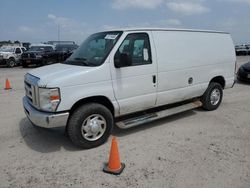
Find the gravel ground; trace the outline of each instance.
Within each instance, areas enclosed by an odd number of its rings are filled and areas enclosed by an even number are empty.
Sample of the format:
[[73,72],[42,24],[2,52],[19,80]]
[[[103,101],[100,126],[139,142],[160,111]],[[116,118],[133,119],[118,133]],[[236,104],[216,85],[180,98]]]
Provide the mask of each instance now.
[[[111,140],[97,148],[89,150],[80,150],[72,145],[61,128],[49,130],[33,127],[27,119],[23,111],[21,100],[24,94],[23,83],[23,76],[29,70],[17,67],[13,69],[0,68],[0,124],[1,128],[0,135],[0,187],[89,187],[109,187],[113,188],[128,187],[140,187],[197,188],[209,188],[213,187],[224,188],[250,188],[250,85],[238,83],[233,88],[225,91],[223,102],[218,111],[206,112],[199,109],[179,114],[148,124],[126,130],[115,129],[113,134],[118,138],[121,161],[127,165],[120,177],[102,173],[103,163],[107,162]],[[6,77],[10,80],[13,90],[9,91],[3,90]],[[238,58],[238,65],[250,60],[249,56]]]

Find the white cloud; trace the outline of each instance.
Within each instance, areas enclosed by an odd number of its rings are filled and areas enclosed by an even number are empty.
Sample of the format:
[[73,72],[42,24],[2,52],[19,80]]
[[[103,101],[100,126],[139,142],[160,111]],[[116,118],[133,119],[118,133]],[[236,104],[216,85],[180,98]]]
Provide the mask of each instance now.
[[130,24],[110,25],[105,25],[101,26],[99,30],[109,30],[125,28],[145,28],[160,27],[164,28],[169,27],[173,27],[177,28],[182,26],[182,22],[178,19],[172,18],[170,19],[159,20],[152,22],[142,22],[138,23]]
[[250,4],[250,0],[225,0],[223,1],[228,1],[238,3],[246,3]]
[[56,19],[56,16],[52,14],[48,14],[48,18],[52,19],[52,20]]
[[187,2],[181,1],[175,2],[177,1],[170,1],[172,2],[167,2],[166,4],[169,9],[177,13],[183,14],[186,15],[202,14],[210,11],[211,10],[200,3],[202,2]]
[[30,33],[34,32],[34,29],[27,26],[19,26],[18,29],[18,31],[25,33]]
[[[157,8],[161,6],[165,6],[170,10],[179,14],[187,15],[202,14],[210,11],[211,10],[202,3],[206,0],[113,0],[112,5],[113,9],[127,9],[131,8],[144,9],[153,9]],[[250,1],[250,0],[237,0],[240,1]],[[234,1],[238,1],[236,0],[231,0]]]
[[181,21],[178,19],[167,19],[165,20],[158,21],[160,22],[158,23],[164,26],[178,26],[182,25]]
[[65,17],[57,16],[53,14],[48,14],[47,17],[50,21],[49,23],[49,27],[54,28],[50,30],[53,31],[54,37],[55,38],[57,38],[58,33],[58,29],[60,29],[60,39],[63,40],[70,40],[81,41],[89,34],[87,33],[91,33],[93,31],[91,29],[87,27],[86,23]]
[[118,28],[117,26],[111,25],[104,25],[102,26],[101,26],[100,30],[112,30]]
[[118,9],[125,9],[129,8],[133,7],[131,8],[149,9],[153,9],[157,7],[163,3],[165,1],[163,0],[113,0],[112,5],[113,8]]
[[79,24],[80,23],[78,23],[75,21],[71,19],[64,17],[60,17],[56,16],[53,14],[48,14],[48,18],[53,21],[56,25],[58,25],[63,28],[68,28],[73,27]]

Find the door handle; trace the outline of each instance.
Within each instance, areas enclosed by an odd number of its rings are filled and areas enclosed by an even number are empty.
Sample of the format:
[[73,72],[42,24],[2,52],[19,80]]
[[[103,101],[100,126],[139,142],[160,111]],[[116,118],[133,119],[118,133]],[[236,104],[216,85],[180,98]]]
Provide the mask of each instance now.
[[156,75],[153,75],[152,78],[153,84],[156,84]]

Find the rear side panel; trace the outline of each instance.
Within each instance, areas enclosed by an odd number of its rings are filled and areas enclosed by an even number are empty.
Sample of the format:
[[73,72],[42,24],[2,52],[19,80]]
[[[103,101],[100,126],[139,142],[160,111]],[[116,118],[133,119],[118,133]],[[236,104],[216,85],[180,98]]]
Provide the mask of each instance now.
[[236,59],[232,40],[229,34],[219,33],[200,32],[182,31],[152,31],[157,55],[158,65],[158,87],[157,104],[160,105],[174,102],[194,97],[201,96],[205,91],[211,79],[217,76],[224,76],[226,83],[226,87],[232,86],[234,81],[234,68]]

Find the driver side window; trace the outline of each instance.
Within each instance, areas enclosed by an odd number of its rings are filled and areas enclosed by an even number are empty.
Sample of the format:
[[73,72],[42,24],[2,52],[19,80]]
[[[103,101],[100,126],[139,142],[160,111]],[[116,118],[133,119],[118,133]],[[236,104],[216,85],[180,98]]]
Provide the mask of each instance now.
[[21,54],[21,49],[20,48],[16,48],[15,53],[17,54]]
[[119,48],[115,55],[115,62],[120,61],[121,65],[120,67],[134,66],[141,65],[150,64],[152,63],[151,58],[151,52],[148,34],[144,33],[136,33],[132,34],[128,34],[127,36],[122,43]]

